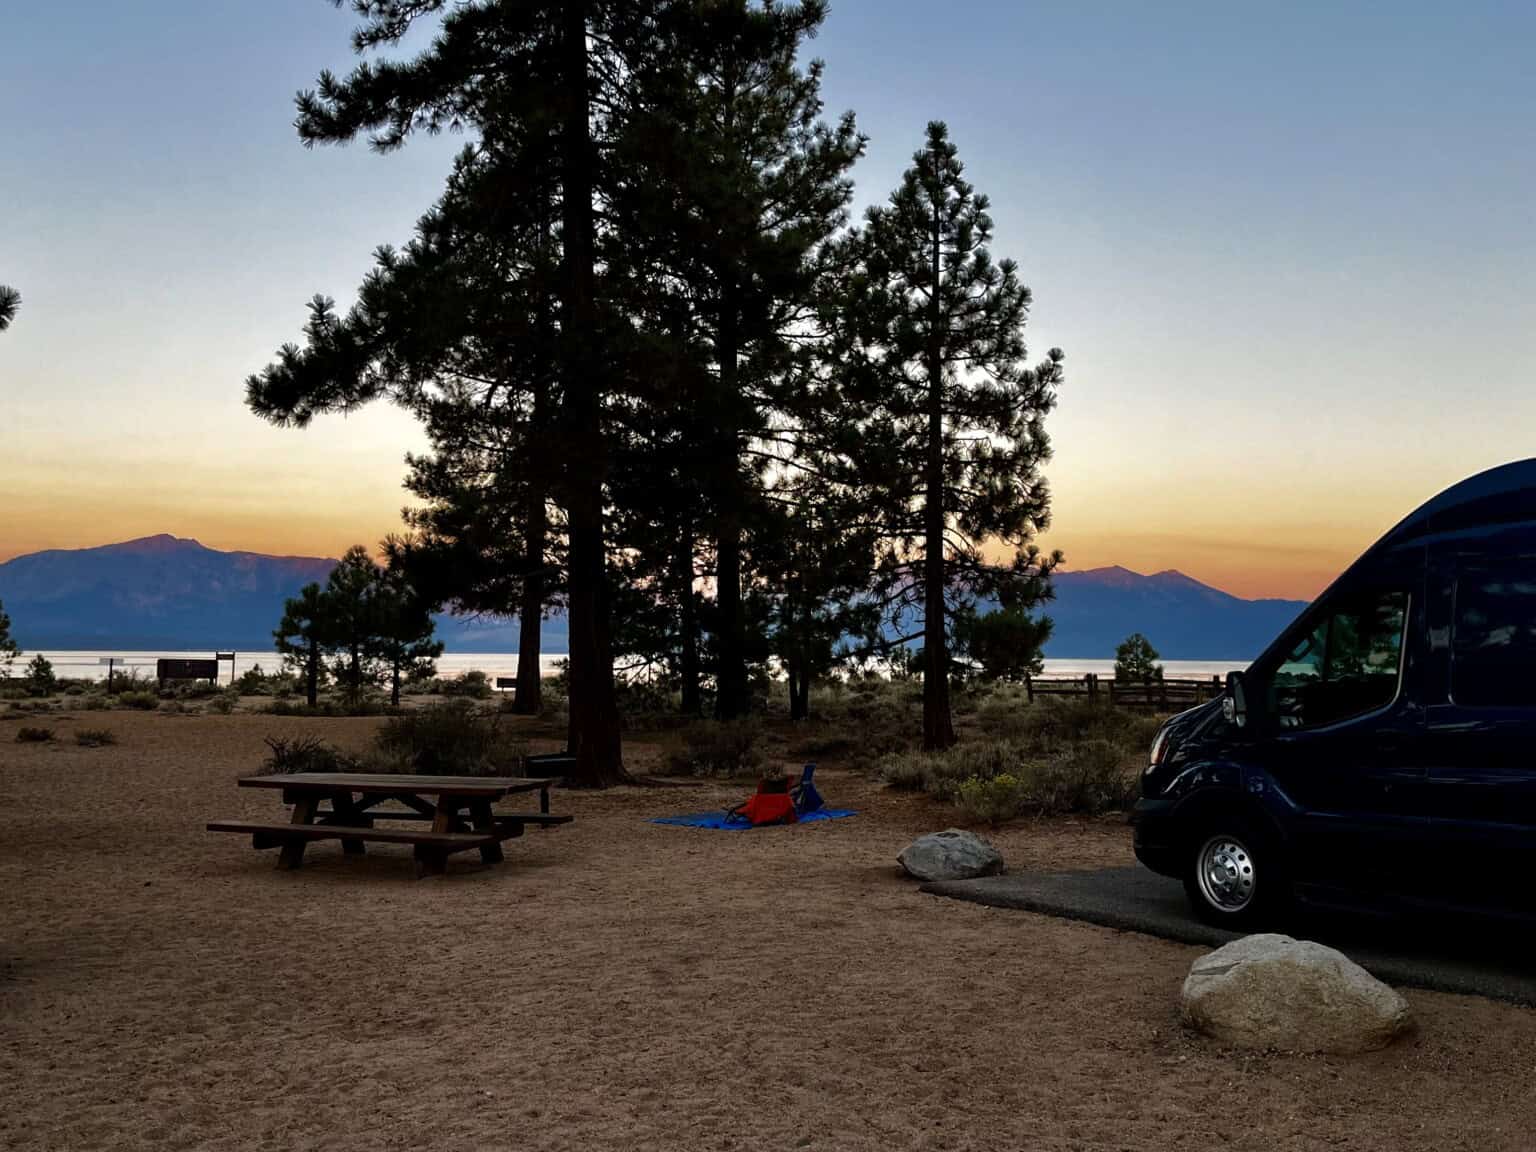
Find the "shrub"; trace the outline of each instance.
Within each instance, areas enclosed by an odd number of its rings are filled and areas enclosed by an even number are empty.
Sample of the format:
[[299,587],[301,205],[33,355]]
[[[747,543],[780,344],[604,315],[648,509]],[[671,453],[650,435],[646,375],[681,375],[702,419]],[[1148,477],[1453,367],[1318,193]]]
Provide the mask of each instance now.
[[75,741],[77,745],[84,747],[98,747],[117,744],[117,738],[112,730],[104,728],[82,728],[75,731]]
[[386,759],[396,761],[408,771],[444,775],[502,775],[518,773],[527,746],[503,729],[497,714],[479,712],[471,701],[462,699],[401,713],[387,720],[378,733],[377,744]]
[[678,726],[686,722],[680,714],[680,701],[676,693],[660,684],[649,681],[622,682],[618,685],[617,700],[624,727],[632,731],[649,731]]
[[1107,740],[1091,740],[1080,745],[1062,757],[1048,761],[1038,766],[1030,782],[1030,806],[1043,813],[1079,813],[1094,814],[1125,809],[1133,803],[1139,790],[1136,768],[1127,766],[1122,751]]
[[54,740],[54,733],[52,728],[23,726],[16,730],[15,743],[35,743],[50,742]]
[[985,822],[994,827],[1019,815],[1026,803],[1027,789],[1021,780],[1008,772],[990,778],[970,777],[959,783],[955,791],[954,802],[963,817],[972,822]]
[[85,687],[79,684],[75,683],[69,685],[64,689],[65,695],[73,697],[83,696],[86,691]]
[[952,800],[967,818],[994,824],[1021,814],[1050,815],[1070,813],[1093,814],[1122,810],[1135,801],[1141,752],[1131,753],[1124,743],[1096,737],[1058,748],[1053,754],[1042,754],[1021,743],[1006,740],[965,742],[943,753],[896,753],[882,759],[879,776],[891,787],[925,791],[941,800]]
[[264,672],[260,664],[256,664],[241,675],[234,685],[239,695],[274,695],[281,690],[292,691],[293,683],[292,678],[280,672],[270,675]]
[[684,750],[672,757],[673,769],[701,776],[744,777],[757,775],[764,759],[760,749],[761,730],[756,723],[747,719],[729,721],[701,721],[688,728]]
[[93,694],[85,697],[81,700],[79,706],[86,711],[96,711],[107,710],[110,706],[108,699],[100,695]]
[[263,774],[290,774],[302,772],[336,772],[356,770],[358,763],[355,758],[314,737],[304,736],[295,738],[269,737],[265,741],[271,752],[262,767]]
[[889,755],[881,761],[879,775],[892,787],[927,791],[943,801],[954,798],[963,782],[973,779],[988,780],[1000,775],[1018,775],[1028,770],[1026,752],[1010,741],[963,743],[943,753],[900,753]]
[[1081,700],[1038,700],[1034,705],[1020,704],[1003,696],[998,696],[980,706],[977,717],[988,738],[1008,740],[1019,744],[1032,754],[1049,756],[1065,753],[1084,741],[1103,740],[1121,748],[1127,756],[1145,757],[1160,723],[1155,718],[1128,710]]
[[110,690],[113,694],[134,693],[149,693],[159,697],[159,682],[153,677],[142,673],[137,669],[129,669],[125,671],[114,672]]
[[155,710],[159,705],[160,701],[157,693],[145,691],[129,691],[118,693],[117,699],[120,706],[127,708],[141,710]]
[[232,713],[239,700],[238,689],[229,689],[209,700],[208,707],[210,711],[224,715]]
[[373,716],[384,714],[386,709],[382,701],[371,698],[364,698],[351,704],[333,699],[321,699],[313,709],[302,699],[292,701],[280,693],[266,710],[268,714],[287,717],[342,717]]
[[440,679],[436,682],[440,694],[450,697],[464,697],[480,699],[490,698],[494,693],[490,679],[484,671],[471,669],[458,678]]

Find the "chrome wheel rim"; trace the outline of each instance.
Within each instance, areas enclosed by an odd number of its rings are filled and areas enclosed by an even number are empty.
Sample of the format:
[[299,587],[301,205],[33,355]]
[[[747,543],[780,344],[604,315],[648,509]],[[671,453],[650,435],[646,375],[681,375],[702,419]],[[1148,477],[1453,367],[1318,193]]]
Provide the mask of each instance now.
[[1206,841],[1197,858],[1197,878],[1202,894],[1210,906],[1224,913],[1237,913],[1249,906],[1255,894],[1256,872],[1251,854],[1243,843],[1230,835],[1218,835]]

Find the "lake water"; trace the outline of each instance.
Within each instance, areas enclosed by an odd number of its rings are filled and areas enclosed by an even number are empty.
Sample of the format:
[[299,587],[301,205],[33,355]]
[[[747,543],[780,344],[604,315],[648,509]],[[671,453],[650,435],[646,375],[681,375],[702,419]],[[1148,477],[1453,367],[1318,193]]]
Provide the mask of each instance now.
[[[79,679],[105,679],[107,673],[106,658],[115,659],[117,671],[131,669],[152,677],[157,658],[210,658],[212,652],[138,651],[43,651],[43,655],[53,664],[56,676]],[[449,653],[437,659],[439,676],[455,678],[474,668],[485,672],[489,677],[514,677],[519,662],[516,653]],[[1245,668],[1247,661],[1168,661],[1162,661],[1166,677],[1175,678],[1209,678]],[[1107,659],[1046,659],[1045,677],[1080,677],[1090,673],[1112,678],[1115,661]],[[281,658],[273,652],[236,653],[235,670],[237,676],[259,664],[268,673],[281,668]],[[540,662],[544,675],[554,675],[565,654],[544,654]],[[13,665],[12,676],[20,675],[33,652],[25,652]],[[221,669],[221,682],[227,682],[227,662]]]

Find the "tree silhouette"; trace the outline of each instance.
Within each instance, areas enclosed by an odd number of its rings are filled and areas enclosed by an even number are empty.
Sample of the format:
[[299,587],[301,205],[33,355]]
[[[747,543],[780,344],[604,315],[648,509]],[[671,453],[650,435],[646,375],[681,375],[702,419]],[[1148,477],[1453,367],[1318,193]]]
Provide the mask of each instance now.
[[4,331],[9,328],[19,310],[21,302],[21,296],[18,290],[9,286],[0,284],[0,331]]
[[443,643],[433,640],[434,626],[428,605],[411,584],[407,570],[392,564],[377,571],[371,599],[370,648],[387,673],[390,683],[391,705],[399,706],[402,679],[418,680],[432,676],[435,671],[434,661],[444,650]]
[[639,108],[630,141],[645,150],[644,179],[623,184],[615,206],[642,242],[622,250],[639,274],[634,279],[673,321],[668,334],[689,344],[700,371],[696,407],[707,533],[714,558],[716,715],[725,720],[748,711],[748,562],[786,366],[815,287],[813,256],[844,222],[852,188],[847,172],[865,148],[850,113],[831,126],[822,122],[821,65],[797,66],[797,52],[826,18],[825,3],[751,5],[743,0],[699,0],[668,7],[659,53],[640,70],[634,84]]
[[[1055,348],[1035,368],[1026,367],[1023,331],[1032,297],[1011,260],[992,262],[989,202],[968,184],[944,123],[930,123],[926,142],[887,204],[869,210],[864,227],[839,243],[829,262],[842,287],[827,321],[839,331],[840,393],[827,399],[828,419],[844,429],[843,451],[856,464],[851,473],[872,494],[865,506],[885,540],[875,577],[880,599],[898,630],[920,617],[924,656],[924,746],[936,750],[955,742],[949,694],[951,648],[947,618],[968,611],[979,595],[998,593],[1025,610],[1049,596],[1049,572],[1060,556],[1042,557],[1032,540],[1049,520],[1049,491],[1039,470],[1050,454],[1043,418],[1053,408],[1064,356]],[[1011,562],[988,559],[1001,546],[1012,550]]]
[[1162,678],[1162,667],[1157,663],[1159,654],[1146,637],[1139,633],[1133,633],[1116,648],[1115,679],[1120,682],[1149,684]]
[[13,662],[20,654],[20,648],[11,633],[11,619],[5,612],[2,604],[0,604],[0,680],[9,678]]
[[276,651],[282,654],[285,666],[300,672],[303,676],[308,706],[312,709],[317,706],[319,685],[324,674],[324,656],[330,645],[329,609],[321,584],[311,583],[300,590],[298,597],[286,600],[284,614],[273,634]]

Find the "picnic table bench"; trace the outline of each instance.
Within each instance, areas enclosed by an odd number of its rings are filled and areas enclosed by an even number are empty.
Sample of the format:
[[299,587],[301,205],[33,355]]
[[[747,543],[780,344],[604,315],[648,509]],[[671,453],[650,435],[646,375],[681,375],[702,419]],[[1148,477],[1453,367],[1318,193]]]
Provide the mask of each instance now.
[[[558,777],[472,777],[345,773],[293,773],[239,778],[239,787],[281,789],[283,802],[293,806],[289,823],[267,823],[239,820],[212,821],[207,831],[249,834],[256,849],[280,847],[279,868],[300,868],[307,843],[319,840],[340,840],[345,854],[362,854],[367,842],[412,844],[418,876],[445,872],[448,855],[476,848],[486,864],[503,860],[502,841],[522,835],[526,825],[548,827],[570,822],[573,817],[549,813],[549,789],[561,781]],[[496,811],[492,805],[510,796],[535,791],[540,795],[539,812]],[[429,821],[431,829],[376,827],[376,821]]]

